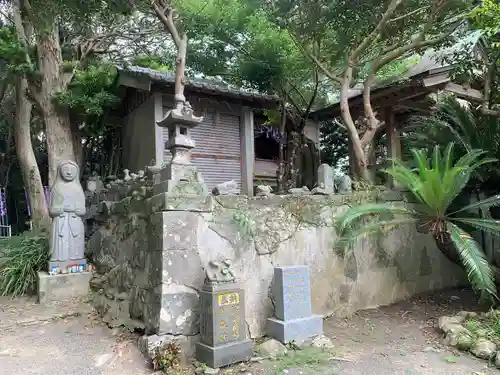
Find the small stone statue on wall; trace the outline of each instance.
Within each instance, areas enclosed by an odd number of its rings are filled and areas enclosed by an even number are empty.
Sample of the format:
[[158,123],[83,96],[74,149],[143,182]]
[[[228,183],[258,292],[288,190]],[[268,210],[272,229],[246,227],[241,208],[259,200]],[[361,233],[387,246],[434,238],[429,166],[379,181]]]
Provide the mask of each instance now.
[[228,260],[221,260],[220,262],[210,261],[207,267],[206,271],[205,284],[213,284],[228,283],[235,282],[235,277],[232,269],[231,268],[231,262]]
[[51,256],[49,265],[56,263],[64,263],[71,261],[82,260],[84,257],[84,224],[82,218],[85,214],[85,195],[79,180],[79,167],[74,161],[62,161],[59,166],[56,178],[50,192],[50,200],[49,213],[52,219],[50,242],[50,246]]

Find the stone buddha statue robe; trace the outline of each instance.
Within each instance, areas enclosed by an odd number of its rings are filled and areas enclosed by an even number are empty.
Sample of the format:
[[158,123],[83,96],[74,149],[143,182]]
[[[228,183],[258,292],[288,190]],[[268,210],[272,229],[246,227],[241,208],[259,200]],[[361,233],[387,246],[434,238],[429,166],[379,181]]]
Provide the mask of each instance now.
[[79,170],[77,164],[71,161],[64,161],[59,165],[56,180],[50,192],[50,198],[49,213],[52,219],[50,243],[51,253],[51,262],[59,262],[71,260],[79,260],[84,258],[84,224],[82,218],[85,214],[85,198],[83,190],[79,180]]

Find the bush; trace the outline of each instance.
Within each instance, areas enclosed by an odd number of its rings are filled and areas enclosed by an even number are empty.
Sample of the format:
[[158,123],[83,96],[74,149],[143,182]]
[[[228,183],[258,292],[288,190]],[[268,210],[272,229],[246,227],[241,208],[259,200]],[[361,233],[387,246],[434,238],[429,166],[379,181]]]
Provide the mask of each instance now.
[[166,345],[156,347],[152,357],[154,370],[159,370],[164,372],[177,371],[180,367],[180,360],[181,350],[176,341],[164,344]]
[[48,238],[44,236],[24,235],[12,237],[8,239],[0,240],[0,295],[4,296],[9,295],[14,297],[34,292],[36,290],[37,272],[46,269],[49,258],[49,249]]

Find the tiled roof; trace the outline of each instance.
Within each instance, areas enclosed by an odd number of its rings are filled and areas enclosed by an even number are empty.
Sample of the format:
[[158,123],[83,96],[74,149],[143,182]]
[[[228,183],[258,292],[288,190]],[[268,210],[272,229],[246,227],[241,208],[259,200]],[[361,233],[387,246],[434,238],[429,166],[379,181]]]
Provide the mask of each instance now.
[[[426,54],[421,57],[419,62],[415,65],[410,68],[401,76],[397,78],[397,82],[402,82],[400,81],[411,79],[424,73],[429,72],[435,69],[448,68],[448,66],[451,70],[451,67],[438,62],[438,57],[430,54]],[[363,84],[357,85],[348,91],[348,100],[356,97],[362,95],[363,91]],[[373,85],[373,89],[378,89],[391,86],[395,84],[395,82],[383,82],[385,83]],[[331,103],[330,106],[336,106],[340,101],[339,97],[340,93],[338,91],[337,96],[338,98]]]
[[[198,91],[212,93],[219,95],[247,100],[265,102],[278,102],[278,96],[264,94],[236,87],[216,78],[192,78],[186,77],[186,87]],[[153,70],[153,69],[136,66],[128,66],[125,68],[119,68],[119,70],[131,75],[148,76],[153,82],[170,84],[174,84],[175,78],[174,72]]]
[[[389,87],[395,85],[399,82],[415,78],[426,73],[431,73],[434,71],[442,71],[451,70],[452,66],[442,61],[444,56],[450,56],[456,51],[467,45],[475,46],[479,40],[481,33],[476,31],[469,33],[455,44],[449,47],[438,51],[431,49],[427,50],[420,58],[418,63],[411,67],[401,76],[397,78],[397,82],[385,82],[379,85],[375,84],[372,89],[381,89],[385,87]],[[363,85],[357,85],[348,91],[348,98],[349,100],[362,95],[363,91]],[[337,106],[340,102],[340,92],[331,95],[335,98],[327,108],[331,108]],[[322,111],[324,109],[320,109],[318,112]]]

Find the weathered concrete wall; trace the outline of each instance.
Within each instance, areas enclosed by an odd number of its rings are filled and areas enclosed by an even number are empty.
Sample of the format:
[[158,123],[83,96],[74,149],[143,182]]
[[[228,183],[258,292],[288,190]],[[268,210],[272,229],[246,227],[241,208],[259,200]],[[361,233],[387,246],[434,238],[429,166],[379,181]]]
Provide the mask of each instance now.
[[218,197],[214,212],[197,219],[198,254],[195,262],[172,268],[173,272],[166,275],[173,282],[185,283],[186,267],[192,272],[190,287],[197,289],[201,287],[200,269],[210,260],[224,257],[233,260],[235,270],[246,289],[247,321],[251,335],[255,337],[264,334],[266,319],[272,315],[272,305],[268,295],[268,289],[272,279],[274,266],[305,264],[311,267],[313,312],[319,314],[345,316],[363,308],[369,308],[391,303],[417,293],[439,289],[456,285],[464,278],[461,270],[446,259],[436,248],[431,237],[417,232],[415,227],[408,227],[359,241],[352,251],[343,256],[339,256],[338,239],[331,223],[347,206],[343,204],[350,198],[338,195],[329,197],[315,196],[256,199],[230,197],[224,198]]
[[205,267],[210,260],[226,258],[233,260],[235,272],[246,290],[246,320],[251,337],[263,336],[267,317],[272,316],[272,304],[268,293],[274,266],[282,265],[305,264],[311,267],[313,310],[316,314],[346,316],[357,310],[391,303],[414,294],[459,285],[464,279],[463,272],[440,254],[429,235],[418,233],[414,227],[407,227],[360,240],[353,251],[341,256],[337,247],[337,236],[332,226],[333,219],[357,199],[352,196],[298,196],[253,198],[233,196],[213,197],[213,208],[207,212],[167,211],[145,213],[147,203],[128,199],[127,204],[120,202],[98,232],[89,241],[89,255],[95,263],[100,276],[93,282],[97,297],[96,304],[108,321],[121,322],[130,318],[133,323],[137,320],[145,323],[147,334],[157,333],[195,338],[198,332],[198,292],[203,285]]

